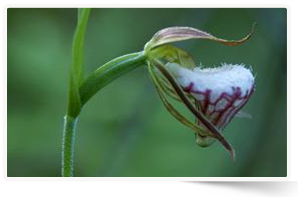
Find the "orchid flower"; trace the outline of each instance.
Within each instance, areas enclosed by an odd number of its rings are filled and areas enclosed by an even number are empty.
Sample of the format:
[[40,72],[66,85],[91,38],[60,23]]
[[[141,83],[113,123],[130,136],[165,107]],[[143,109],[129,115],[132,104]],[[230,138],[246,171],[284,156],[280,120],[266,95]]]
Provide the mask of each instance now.
[[[232,158],[234,159],[235,155],[234,151],[231,145],[225,138],[222,133],[224,129],[232,120],[241,108],[245,106],[254,90],[255,84],[252,70],[241,64],[237,65],[223,64],[219,67],[211,68],[204,68],[195,66],[195,62],[187,52],[171,45],[168,43],[192,39],[206,39],[215,41],[230,46],[236,46],[249,39],[253,32],[253,27],[250,34],[240,40],[232,41],[217,38],[208,33],[189,27],[170,27],[162,30],[156,33],[150,41],[146,44],[145,48],[148,58],[147,62],[150,74],[157,91],[163,103],[168,111],[179,121],[188,127],[195,131],[196,140],[197,144],[203,147],[207,147],[217,140],[230,152]],[[184,117],[171,103],[167,98],[170,97],[183,103],[192,112],[195,117],[196,121],[194,122]]]

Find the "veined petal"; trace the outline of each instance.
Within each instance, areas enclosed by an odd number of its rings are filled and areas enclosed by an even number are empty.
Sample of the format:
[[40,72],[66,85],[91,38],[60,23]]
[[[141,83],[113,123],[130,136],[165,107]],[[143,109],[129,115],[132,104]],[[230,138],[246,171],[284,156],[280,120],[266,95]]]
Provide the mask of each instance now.
[[181,67],[179,64],[173,63],[168,63],[167,68],[171,71],[185,91],[191,94],[199,103],[200,108],[202,111],[211,122],[221,130],[228,124],[239,110],[245,105],[253,91],[254,87],[254,78],[250,70],[243,65],[232,65],[224,64],[220,67],[214,68],[200,68],[198,67],[192,70]]
[[145,51],[147,51],[159,46],[165,44],[192,39],[205,39],[214,41],[230,46],[236,46],[248,40],[251,36],[254,30],[256,23],[254,23],[251,29],[251,32],[246,36],[239,40],[227,40],[219,38],[216,37],[208,33],[201,30],[190,27],[169,27],[161,30],[156,33],[152,38],[145,46]]

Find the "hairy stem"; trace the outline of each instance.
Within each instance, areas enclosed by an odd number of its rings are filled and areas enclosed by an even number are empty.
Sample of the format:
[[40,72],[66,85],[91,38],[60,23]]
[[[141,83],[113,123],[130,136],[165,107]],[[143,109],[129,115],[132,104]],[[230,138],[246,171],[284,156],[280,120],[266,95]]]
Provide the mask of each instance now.
[[72,46],[72,63],[70,71],[69,83],[68,104],[66,116],[64,118],[63,138],[62,143],[62,176],[69,177],[73,176],[73,162],[74,148],[75,130],[75,126],[76,120],[81,110],[81,104],[79,92],[79,86],[84,79],[83,74],[83,61],[84,41],[90,10],[90,8],[78,8],[78,18],[77,25],[74,36]]
[[[79,89],[80,96],[82,107],[94,94],[117,78],[137,67],[143,65],[146,58],[143,52],[139,52],[122,56],[111,61],[107,63],[100,67],[92,73],[90,75],[82,84]],[[70,114],[66,115],[64,120],[63,139],[62,150],[63,148],[62,157],[62,176],[69,177],[73,176],[73,160],[74,150],[75,130],[75,126],[78,115],[74,117]]]
[[77,118],[69,117],[71,116],[65,116],[64,119],[63,137],[62,146],[63,147],[62,152],[62,176],[65,177],[72,177],[73,175],[73,160],[74,150],[75,130]]

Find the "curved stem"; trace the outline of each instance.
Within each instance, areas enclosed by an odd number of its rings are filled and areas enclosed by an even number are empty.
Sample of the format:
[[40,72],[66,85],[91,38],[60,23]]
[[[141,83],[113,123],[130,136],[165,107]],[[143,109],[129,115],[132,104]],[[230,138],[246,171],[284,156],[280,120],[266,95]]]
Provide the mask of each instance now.
[[64,119],[63,137],[62,146],[63,147],[62,152],[62,176],[65,177],[72,177],[73,175],[73,160],[74,150],[75,130],[77,118],[69,117],[71,116],[65,116]]
[[78,10],[78,22],[73,42],[72,51],[72,64],[70,74],[68,104],[67,115],[65,116],[64,123],[62,147],[62,176],[68,177],[73,176],[73,159],[74,151],[75,129],[77,119],[84,104],[99,90],[117,78],[137,67],[145,64],[146,57],[143,51],[122,56],[107,63],[95,70],[88,78],[84,80],[83,73],[83,59],[84,37],[87,25],[90,9],[88,8],[83,8]]
[[[82,106],[98,91],[102,88],[110,83],[117,78],[137,67],[143,65],[146,58],[143,52],[136,53],[125,55],[110,61],[97,69],[85,80],[79,88],[80,97]],[[73,161],[74,149],[75,131],[75,127],[78,115],[74,118],[71,114],[65,115],[64,123],[62,149],[62,177],[69,177],[73,176]]]
[[138,67],[145,64],[146,57],[143,51],[126,55],[119,57],[108,62],[93,72],[83,83],[79,88],[81,103],[82,106],[98,91],[110,83],[117,78]]

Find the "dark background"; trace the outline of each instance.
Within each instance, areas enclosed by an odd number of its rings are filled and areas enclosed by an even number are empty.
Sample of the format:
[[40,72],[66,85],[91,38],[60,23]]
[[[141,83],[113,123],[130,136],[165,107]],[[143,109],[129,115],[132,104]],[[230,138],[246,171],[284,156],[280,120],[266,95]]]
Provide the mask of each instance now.
[[[144,45],[156,31],[169,26],[189,26],[201,29],[221,38],[230,39],[239,39],[248,33],[253,22],[258,22],[255,33],[249,41],[237,47],[228,47],[214,42],[198,40],[179,43],[180,47],[190,52],[195,58],[198,64],[209,66],[219,65],[223,62],[232,63],[243,63],[252,67],[256,76],[256,90],[248,103],[243,110],[252,115],[252,119],[235,118],[225,130],[224,135],[234,146],[237,156],[236,162],[232,162],[228,154],[218,142],[207,148],[202,148],[196,145],[192,131],[175,121],[164,108],[155,91],[148,75],[146,67],[141,67],[118,79],[98,93],[84,108],[80,116],[77,129],[75,152],[75,176],[181,176],[185,177],[208,176],[287,176],[287,54],[286,9],[191,9],[92,9],[86,36],[85,59],[85,72],[89,73],[104,63],[118,56],[142,50]],[[71,45],[77,17],[75,9],[10,9],[8,11],[7,49],[8,53],[8,107],[7,164],[7,176],[60,176],[60,163],[63,116],[66,110],[68,77],[68,72],[71,62]],[[177,106],[181,111],[188,112],[181,106]]]

